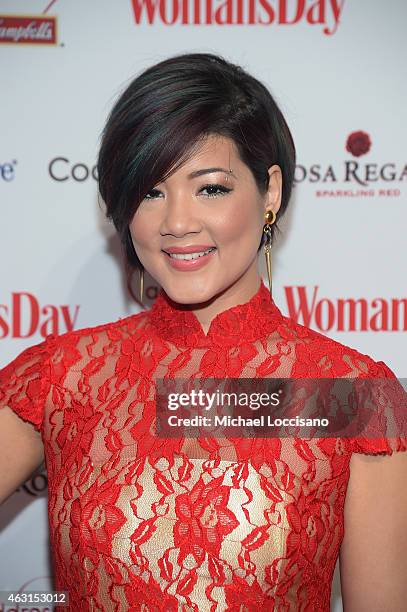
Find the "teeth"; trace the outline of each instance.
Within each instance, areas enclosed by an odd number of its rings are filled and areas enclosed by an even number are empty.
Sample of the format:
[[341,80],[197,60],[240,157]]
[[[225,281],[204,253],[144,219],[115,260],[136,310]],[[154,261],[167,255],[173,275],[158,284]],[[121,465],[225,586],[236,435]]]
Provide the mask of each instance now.
[[192,253],[186,254],[170,254],[170,257],[177,259],[184,260],[192,260],[197,259],[209,253],[215,249],[215,247],[213,247],[203,252]]

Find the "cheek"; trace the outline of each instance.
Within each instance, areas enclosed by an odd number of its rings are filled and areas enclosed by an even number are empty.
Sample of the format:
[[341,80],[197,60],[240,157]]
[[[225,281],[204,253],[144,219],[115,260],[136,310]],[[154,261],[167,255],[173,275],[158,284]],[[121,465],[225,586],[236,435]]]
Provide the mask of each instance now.
[[142,214],[135,214],[129,226],[130,232],[134,243],[143,247],[151,243],[151,236],[152,224],[147,222],[147,216]]
[[261,232],[261,215],[255,205],[249,201],[244,200],[237,203],[231,208],[229,213],[224,217],[217,227],[218,236],[220,241],[226,243],[234,243],[238,241],[249,246],[258,242],[259,232]]

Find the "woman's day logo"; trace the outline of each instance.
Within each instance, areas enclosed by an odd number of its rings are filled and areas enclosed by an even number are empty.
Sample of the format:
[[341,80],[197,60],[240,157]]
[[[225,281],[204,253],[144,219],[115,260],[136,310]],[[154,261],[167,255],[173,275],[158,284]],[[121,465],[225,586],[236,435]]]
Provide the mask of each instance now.
[[10,294],[10,303],[0,303],[0,341],[8,337],[17,338],[31,338],[36,334],[40,334],[44,338],[51,334],[57,335],[61,333],[72,331],[77,325],[80,305],[66,304],[41,304],[40,298],[29,292],[14,292]]
[[231,0],[225,2],[221,0],[167,0],[132,0],[134,20],[137,25],[154,25],[157,21],[168,26],[179,24],[192,26],[197,25],[226,25],[231,26],[248,25],[271,26],[292,26],[299,23],[311,26],[320,26],[324,35],[332,35],[337,31],[344,5],[344,0]]

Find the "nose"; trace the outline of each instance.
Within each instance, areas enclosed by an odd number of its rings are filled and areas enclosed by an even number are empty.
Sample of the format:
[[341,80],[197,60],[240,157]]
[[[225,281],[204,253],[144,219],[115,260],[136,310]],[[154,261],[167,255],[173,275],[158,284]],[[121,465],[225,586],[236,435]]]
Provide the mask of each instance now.
[[202,228],[196,209],[196,205],[191,197],[186,195],[185,193],[172,194],[167,196],[167,200],[165,204],[163,219],[161,225],[161,235],[169,234],[180,237],[191,232],[199,232]]

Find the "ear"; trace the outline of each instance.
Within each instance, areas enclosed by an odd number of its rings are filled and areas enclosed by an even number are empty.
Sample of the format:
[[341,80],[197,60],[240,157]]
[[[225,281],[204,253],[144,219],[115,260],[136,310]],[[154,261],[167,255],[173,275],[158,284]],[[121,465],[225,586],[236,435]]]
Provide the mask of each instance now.
[[268,169],[269,179],[269,185],[265,200],[265,212],[268,210],[273,210],[277,214],[278,211],[281,205],[282,191],[282,175],[281,168],[277,165],[273,165]]

